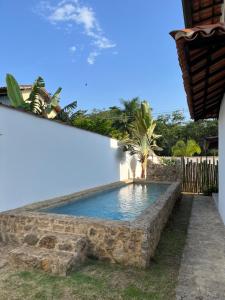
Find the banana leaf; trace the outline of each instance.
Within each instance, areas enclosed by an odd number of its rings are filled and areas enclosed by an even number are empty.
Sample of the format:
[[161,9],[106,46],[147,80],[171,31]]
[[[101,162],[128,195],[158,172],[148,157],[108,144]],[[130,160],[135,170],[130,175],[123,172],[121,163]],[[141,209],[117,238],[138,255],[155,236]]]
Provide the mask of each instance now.
[[7,74],[6,76],[7,92],[8,98],[9,98],[12,105],[12,106],[17,107],[23,107],[25,102],[22,96],[20,88],[16,80],[11,74]]

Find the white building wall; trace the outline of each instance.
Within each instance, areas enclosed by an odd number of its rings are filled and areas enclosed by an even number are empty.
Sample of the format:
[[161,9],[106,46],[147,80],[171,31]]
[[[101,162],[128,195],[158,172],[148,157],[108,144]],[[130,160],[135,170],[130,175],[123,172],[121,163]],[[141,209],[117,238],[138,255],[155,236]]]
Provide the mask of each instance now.
[[136,177],[140,177],[140,168],[139,163],[133,161],[129,154],[123,153],[118,147],[118,143],[116,140],[93,133],[34,116],[14,109],[0,106],[0,140],[0,212],[34,202],[48,199],[69,194],[86,189],[134,177],[132,169],[137,168]]
[[219,198],[218,205],[219,211],[224,223],[225,223],[225,95],[224,97],[220,108],[219,119]]

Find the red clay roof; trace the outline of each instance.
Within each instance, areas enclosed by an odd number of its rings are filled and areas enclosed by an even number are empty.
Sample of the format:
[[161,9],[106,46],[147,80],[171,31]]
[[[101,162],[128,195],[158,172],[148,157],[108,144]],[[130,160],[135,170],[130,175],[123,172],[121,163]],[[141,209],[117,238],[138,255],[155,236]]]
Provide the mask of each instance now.
[[213,118],[218,116],[220,105],[222,99],[225,91],[225,26],[223,22],[218,24],[201,26],[196,26],[195,28],[172,31],[171,34],[176,41],[180,65],[182,70],[185,89],[187,94],[188,103],[191,115],[196,120],[206,118]]
[[221,20],[221,19],[223,12],[223,4],[224,0],[182,0],[183,4],[183,8],[185,23],[186,28],[191,28],[200,25],[206,25],[215,24],[224,20]]
[[224,23],[216,23],[218,24],[206,25],[200,25],[193,28],[188,28],[180,30],[175,30],[170,33],[173,38],[177,41],[182,38],[188,41],[194,40],[199,38],[199,36],[206,37],[206,38],[212,36],[221,32],[221,34],[224,34],[225,28],[225,27]]

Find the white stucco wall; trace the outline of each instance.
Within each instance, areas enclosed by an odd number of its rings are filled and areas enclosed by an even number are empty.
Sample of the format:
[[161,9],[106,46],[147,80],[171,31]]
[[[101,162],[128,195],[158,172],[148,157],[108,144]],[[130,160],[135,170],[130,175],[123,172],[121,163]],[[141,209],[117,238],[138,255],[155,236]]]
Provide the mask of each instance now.
[[[0,106],[0,140],[0,211],[7,210],[37,201],[43,200],[65,195],[86,189],[130,178],[132,177],[132,168],[137,164],[133,160],[130,165],[130,158],[129,154],[124,154],[118,147],[117,141],[94,133],[61,124],[9,108]],[[140,167],[136,173],[136,177],[140,177]]]
[[225,95],[224,97],[220,108],[219,119],[219,198],[218,205],[219,211],[225,225]]

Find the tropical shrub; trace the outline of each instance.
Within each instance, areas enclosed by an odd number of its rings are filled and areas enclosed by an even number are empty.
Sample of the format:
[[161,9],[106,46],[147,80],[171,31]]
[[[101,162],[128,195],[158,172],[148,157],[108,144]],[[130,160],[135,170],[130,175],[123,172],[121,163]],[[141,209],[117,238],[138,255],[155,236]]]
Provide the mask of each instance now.
[[160,160],[162,164],[163,164],[167,166],[175,166],[179,163],[177,159],[175,158],[164,158],[163,156]]
[[179,140],[172,148],[172,152],[173,156],[184,157],[186,156],[189,157],[193,156],[195,154],[201,154],[201,149],[199,145],[197,144],[195,140],[189,140],[185,143],[183,140]]
[[218,187],[215,185],[211,185],[213,186],[206,187],[204,188],[203,193],[205,196],[210,196],[214,193],[218,193]]

